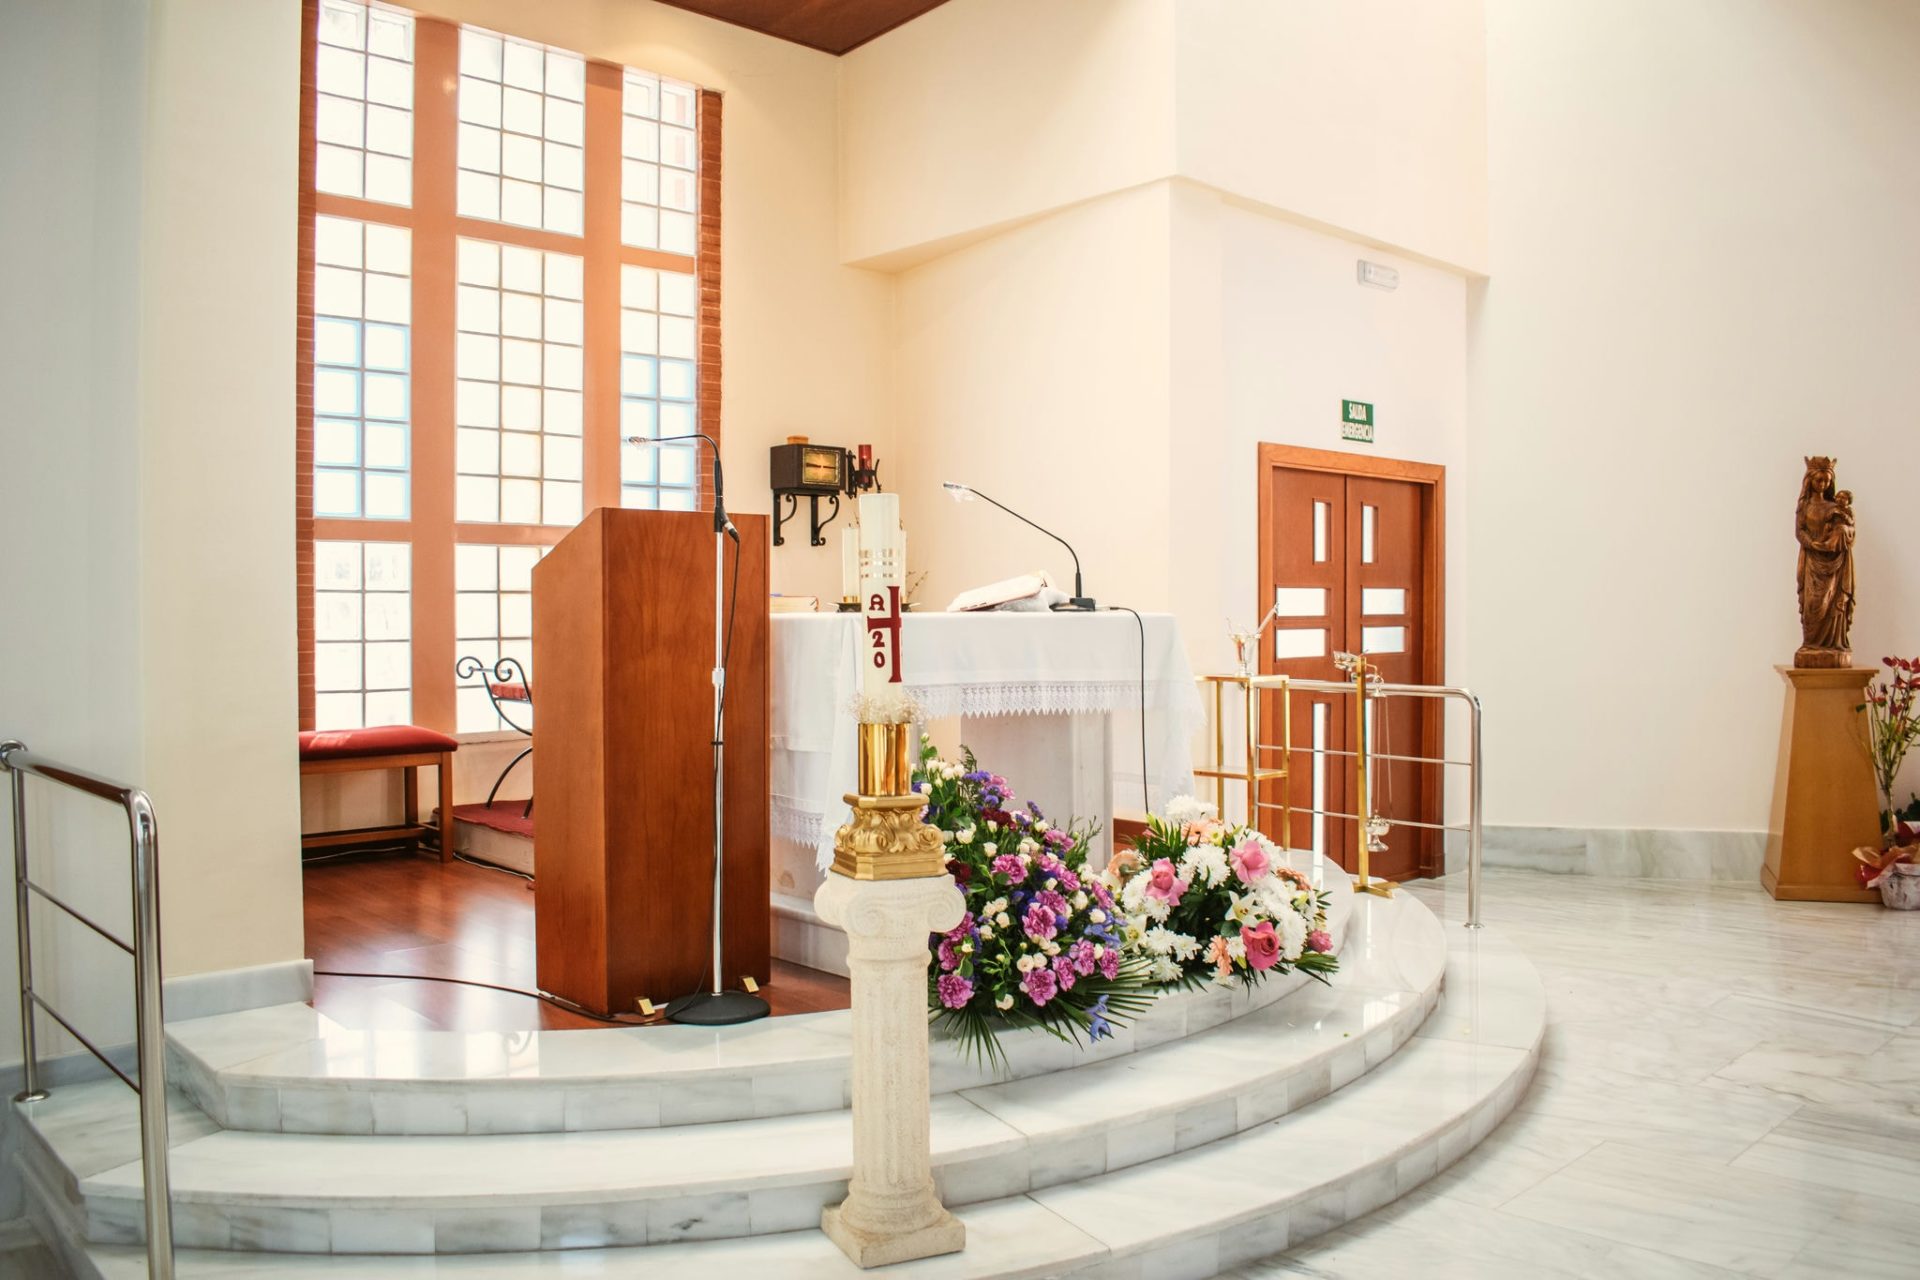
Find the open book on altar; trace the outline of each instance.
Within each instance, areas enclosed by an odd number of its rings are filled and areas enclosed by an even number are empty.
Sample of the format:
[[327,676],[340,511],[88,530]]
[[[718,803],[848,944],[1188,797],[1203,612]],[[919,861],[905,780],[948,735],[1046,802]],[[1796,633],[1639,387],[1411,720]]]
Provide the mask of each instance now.
[[948,606],[948,612],[964,612],[1000,609],[1011,611],[1042,611],[1067,598],[1056,586],[1045,569],[1033,573],[1021,575],[962,592]]

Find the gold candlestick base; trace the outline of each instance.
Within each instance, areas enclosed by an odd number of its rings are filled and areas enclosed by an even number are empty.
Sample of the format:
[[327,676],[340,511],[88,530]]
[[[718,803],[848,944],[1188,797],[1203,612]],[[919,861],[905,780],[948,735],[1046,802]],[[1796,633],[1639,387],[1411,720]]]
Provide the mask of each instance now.
[[854,880],[879,881],[921,878],[945,874],[946,857],[940,831],[922,821],[921,814],[928,802],[922,795],[878,796],[850,794],[844,797],[853,810],[849,821],[836,832],[833,871]]
[[1386,898],[1391,898],[1394,889],[1398,887],[1396,882],[1380,879],[1356,878],[1353,887],[1356,892],[1365,893]]

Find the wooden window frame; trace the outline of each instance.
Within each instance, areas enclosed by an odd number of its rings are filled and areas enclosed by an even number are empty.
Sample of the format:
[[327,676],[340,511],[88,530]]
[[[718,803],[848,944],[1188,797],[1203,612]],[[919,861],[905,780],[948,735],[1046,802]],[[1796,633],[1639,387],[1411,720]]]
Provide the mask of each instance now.
[[[404,207],[321,192],[315,186],[319,0],[303,0],[296,360],[295,505],[299,719],[302,730],[315,725],[315,542],[405,542],[411,546],[412,723],[450,733],[456,730],[455,545],[554,545],[571,531],[570,526],[462,523],[455,519],[455,289],[457,240],[464,237],[572,254],[584,259],[583,515],[599,506],[620,506],[620,266],[639,265],[695,274],[697,298],[697,419],[701,432],[721,439],[720,226],[722,178],[722,97],[712,89],[697,90],[696,143],[699,158],[696,253],[689,256],[623,245],[620,232],[623,67],[587,57],[584,233],[579,237],[458,216],[455,205],[460,23],[414,14],[414,126],[412,204]],[[325,215],[405,227],[412,233],[409,516],[403,520],[316,517],[314,505],[315,219]],[[699,509],[712,509],[711,465],[703,448],[699,465]]]

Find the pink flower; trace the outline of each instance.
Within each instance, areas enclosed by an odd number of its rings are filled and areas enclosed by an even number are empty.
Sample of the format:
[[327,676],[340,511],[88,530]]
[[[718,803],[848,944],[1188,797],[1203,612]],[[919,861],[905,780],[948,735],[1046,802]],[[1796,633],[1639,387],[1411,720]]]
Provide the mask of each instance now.
[[1243,884],[1250,885],[1271,871],[1271,861],[1265,849],[1258,840],[1250,836],[1231,850],[1230,861],[1233,871]]
[[1040,941],[1051,939],[1056,935],[1058,919],[1055,912],[1048,905],[1036,903],[1028,908],[1023,919],[1023,928],[1028,937]]
[[1041,967],[1029,971],[1021,980],[1021,986],[1035,1007],[1044,1007],[1058,992],[1058,982],[1051,968]]
[[1149,873],[1149,885],[1145,891],[1146,896],[1166,901],[1169,907],[1177,906],[1188,886],[1188,881],[1179,878],[1172,861],[1163,857],[1153,863]]
[[1084,939],[1073,944],[1067,954],[1077,975],[1083,976],[1091,974],[1097,965],[1093,953],[1093,943]]
[[958,958],[954,944],[951,940],[943,938],[936,950],[937,961],[941,970],[950,971],[958,968]]
[[937,986],[940,1000],[945,1007],[955,1009],[962,1008],[971,1000],[973,993],[973,985],[971,980],[955,974],[945,974],[938,979]]
[[1280,957],[1280,942],[1270,921],[1262,921],[1257,928],[1241,927],[1241,939],[1245,947],[1248,964],[1256,971],[1264,971],[1273,967]]
[[1071,957],[1065,954],[1055,957],[1052,967],[1060,991],[1067,991],[1072,989],[1077,979]]
[[1028,873],[1028,864],[1024,858],[1013,854],[1002,854],[993,859],[991,867],[994,874],[1005,876],[1013,884],[1023,883]]
[[1069,904],[1063,895],[1056,891],[1044,890],[1034,895],[1033,902],[1049,909],[1057,921],[1063,923],[1070,917],[1071,912]]
[[1323,953],[1331,952],[1332,940],[1327,931],[1315,929],[1307,934],[1306,947],[1311,951]]
[[1103,950],[1097,961],[1101,973],[1104,978],[1111,981],[1116,979],[1119,971],[1120,958],[1119,953],[1115,948],[1109,946]]

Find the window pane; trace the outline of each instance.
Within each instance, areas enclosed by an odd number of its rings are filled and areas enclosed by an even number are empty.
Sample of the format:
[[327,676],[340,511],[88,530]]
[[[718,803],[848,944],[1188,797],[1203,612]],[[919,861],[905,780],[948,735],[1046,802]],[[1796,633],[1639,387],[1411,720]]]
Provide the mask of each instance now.
[[319,191],[403,206],[411,202],[411,158],[413,146],[413,18],[404,11],[346,0],[326,0],[321,6],[313,80],[317,92],[315,186]]
[[[404,519],[409,513],[410,358],[411,232],[403,227],[325,216],[315,218],[315,274],[313,404],[317,415],[314,430],[316,515],[341,518]],[[361,314],[374,318],[363,325]]]
[[[629,266],[621,271],[622,321],[621,413],[622,437],[661,438],[699,430],[696,405],[697,375],[693,321],[685,317],[696,309],[697,281],[691,273]],[[627,446],[622,449],[622,505],[681,507],[681,497],[662,503],[657,496],[641,501],[640,491],[674,487],[692,493],[697,483],[697,453],[685,447],[656,451]],[[660,360],[655,353],[667,347],[678,351],[686,358]]]
[[316,729],[337,729],[405,721],[410,706],[411,646],[410,547],[403,543],[316,541],[315,639]]

